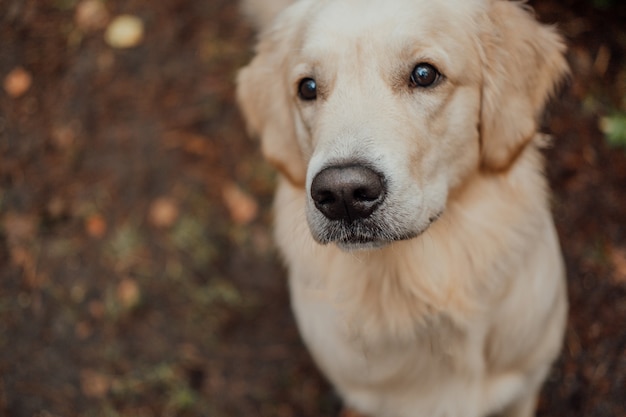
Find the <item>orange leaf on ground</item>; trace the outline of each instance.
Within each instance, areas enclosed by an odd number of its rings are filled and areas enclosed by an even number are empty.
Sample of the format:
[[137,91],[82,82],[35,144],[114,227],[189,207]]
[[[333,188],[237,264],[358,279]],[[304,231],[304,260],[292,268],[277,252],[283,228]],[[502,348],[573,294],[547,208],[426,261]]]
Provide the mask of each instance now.
[[10,72],[5,76],[4,82],[4,88],[7,93],[13,98],[17,98],[23,95],[28,91],[31,86],[32,82],[32,77],[30,73],[21,67],[16,67]]
[[96,31],[105,28],[109,20],[109,14],[103,2],[99,0],[84,0],[77,4],[75,13],[74,20],[78,28],[83,31],[86,32]]
[[179,216],[179,212],[178,205],[174,199],[166,197],[162,197],[153,201],[150,206],[148,215],[148,219],[151,224],[157,227],[166,228],[170,227],[175,223]]
[[258,203],[253,198],[234,183],[230,183],[223,188],[222,193],[227,208],[233,221],[238,224],[248,224],[257,216],[258,210]]
[[117,296],[119,301],[125,309],[129,309],[135,307],[139,302],[141,296],[140,289],[136,281],[128,278],[123,280],[118,284],[117,291]]
[[93,214],[86,219],[85,224],[85,228],[88,235],[95,238],[102,238],[106,232],[107,228],[107,224],[105,220],[102,215],[98,214]]

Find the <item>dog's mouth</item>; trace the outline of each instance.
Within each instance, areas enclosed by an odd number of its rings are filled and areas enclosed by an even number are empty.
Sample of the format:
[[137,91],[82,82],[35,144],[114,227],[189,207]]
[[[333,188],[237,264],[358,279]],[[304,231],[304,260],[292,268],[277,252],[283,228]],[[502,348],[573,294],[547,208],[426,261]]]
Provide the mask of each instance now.
[[428,221],[424,226],[408,229],[395,225],[391,222],[383,220],[371,219],[361,219],[349,222],[342,220],[327,221],[325,225],[319,230],[311,229],[315,240],[322,244],[327,244],[334,243],[340,248],[347,251],[379,249],[394,242],[413,239],[427,231],[429,227],[439,219],[443,213],[442,211],[430,217]]

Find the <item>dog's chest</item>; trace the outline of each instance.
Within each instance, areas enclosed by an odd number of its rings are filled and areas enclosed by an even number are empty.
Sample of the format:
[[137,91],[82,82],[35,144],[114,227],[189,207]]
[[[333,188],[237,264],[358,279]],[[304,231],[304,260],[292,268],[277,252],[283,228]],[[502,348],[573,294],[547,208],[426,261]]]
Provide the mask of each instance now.
[[417,322],[408,310],[403,318],[396,311],[394,315],[396,322],[385,325],[385,320],[368,320],[358,307],[332,301],[323,291],[310,288],[297,279],[290,283],[293,308],[303,337],[318,364],[332,379],[351,380],[366,385],[416,384],[414,380],[434,380],[443,375],[455,375],[459,373],[472,373],[471,367],[482,359],[481,342],[474,339],[481,338],[482,331],[474,328],[471,340],[467,329],[461,329],[442,317],[421,318]]
[[[465,332],[444,323],[437,327],[424,326],[416,330],[414,337],[409,340],[395,339],[389,336],[382,340],[375,336],[378,330],[351,323],[341,310],[326,298],[323,293],[308,288],[293,280],[291,286],[293,307],[301,333],[317,364],[349,404],[363,410],[376,410],[395,409],[421,410],[419,415],[465,415],[463,410],[454,410],[446,408],[463,404],[471,409],[482,387],[479,377],[483,364],[479,332],[472,333],[471,337]],[[452,397],[459,400],[452,403],[448,400]]]

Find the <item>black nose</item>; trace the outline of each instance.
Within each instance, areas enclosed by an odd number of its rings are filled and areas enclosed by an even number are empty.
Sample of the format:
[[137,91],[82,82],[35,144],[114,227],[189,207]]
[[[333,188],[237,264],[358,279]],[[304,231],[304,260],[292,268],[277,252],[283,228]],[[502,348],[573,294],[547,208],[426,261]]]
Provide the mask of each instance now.
[[311,189],[311,196],[318,210],[331,220],[343,220],[351,222],[357,219],[367,218],[384,199],[385,189],[382,177],[372,169],[359,165],[347,166],[330,167],[323,170],[316,175],[312,182]]

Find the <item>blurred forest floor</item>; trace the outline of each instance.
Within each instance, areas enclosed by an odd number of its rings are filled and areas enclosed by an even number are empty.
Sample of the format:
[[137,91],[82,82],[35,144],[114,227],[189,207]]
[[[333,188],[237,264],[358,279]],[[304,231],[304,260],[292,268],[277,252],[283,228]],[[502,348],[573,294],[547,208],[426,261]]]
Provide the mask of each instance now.
[[[335,417],[341,404],[316,371],[300,341],[291,316],[282,269],[273,249],[269,225],[274,173],[261,158],[257,143],[247,138],[233,99],[235,73],[250,59],[254,36],[231,0],[0,0],[0,297],[0,415],[13,417],[92,416],[210,416]],[[533,1],[540,20],[556,24],[569,41],[573,78],[545,117],[545,130],[555,136],[554,146],[546,151],[547,171],[554,190],[555,216],[567,261],[571,310],[565,349],[545,388],[538,416],[626,417],[626,148],[609,144],[602,131],[619,138],[619,120],[626,110],[626,7],[617,2],[605,10],[589,1]],[[110,27],[122,13],[136,16],[120,41]]]

